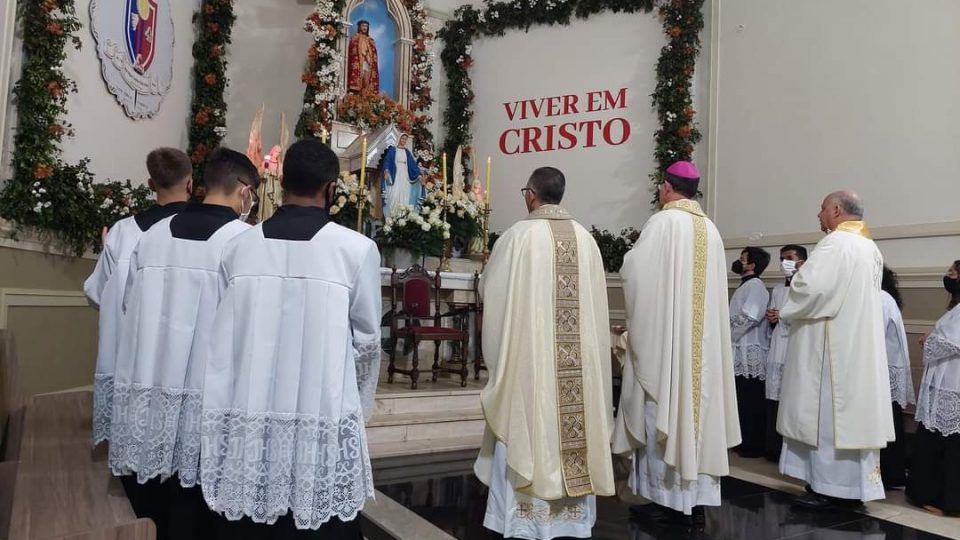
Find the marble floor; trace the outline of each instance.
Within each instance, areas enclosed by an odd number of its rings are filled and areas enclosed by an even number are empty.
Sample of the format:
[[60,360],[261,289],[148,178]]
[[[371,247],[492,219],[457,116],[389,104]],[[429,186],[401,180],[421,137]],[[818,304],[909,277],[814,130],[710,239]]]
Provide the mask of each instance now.
[[[856,540],[860,539],[879,540],[960,538],[960,521],[928,516],[942,524],[942,534],[936,534],[887,519],[895,516],[891,508],[874,506],[865,513],[846,511],[808,511],[792,507],[791,502],[797,489],[787,485],[788,491],[728,476],[722,483],[723,505],[706,510],[706,526],[703,531],[692,533],[679,528],[632,520],[629,513],[630,497],[606,497],[598,499],[598,519],[593,531],[593,539],[621,539],[640,540],[657,539],[740,540],[793,539]],[[413,511],[454,538],[465,540],[485,540],[503,538],[482,527],[487,489],[471,474],[444,477],[419,479],[377,486],[382,493]],[[877,517],[870,513],[885,513],[886,517]]]

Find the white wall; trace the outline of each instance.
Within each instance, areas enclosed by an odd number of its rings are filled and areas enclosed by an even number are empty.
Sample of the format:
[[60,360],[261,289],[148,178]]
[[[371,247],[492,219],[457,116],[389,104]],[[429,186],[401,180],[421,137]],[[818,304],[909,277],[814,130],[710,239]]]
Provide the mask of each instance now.
[[[501,37],[482,38],[473,44],[473,53],[476,63],[471,73],[475,93],[474,142],[480,162],[490,154],[494,162],[492,229],[501,231],[526,214],[519,191],[535,167],[547,165],[560,168],[568,179],[564,205],[583,223],[619,230],[622,226],[640,226],[649,215],[650,183],[648,176],[653,166],[653,135],[657,122],[648,97],[654,90],[654,68],[663,40],[660,20],[653,14],[609,14],[594,15],[585,21],[575,19],[569,27],[534,27],[528,33],[517,29]],[[500,153],[499,138],[506,129],[594,120],[607,120],[624,116],[631,124],[631,137],[621,146],[598,145],[594,147],[510,155]],[[509,120],[503,107],[506,102],[567,94],[577,95],[581,113],[551,118]],[[627,109],[592,113],[585,112],[585,93],[606,89],[614,91],[628,87]]]
[[[721,0],[713,5],[719,11],[714,89],[715,153],[713,157],[715,192],[711,211],[727,240],[753,237],[753,243],[765,244],[764,236],[816,232],[819,204],[825,193],[842,188],[854,189],[863,196],[870,226],[884,227],[957,221],[956,197],[960,110],[960,70],[950,69],[960,48],[960,3],[950,0],[848,0],[841,2],[829,0]],[[880,245],[889,263],[902,267],[939,267],[960,256],[960,240],[955,236],[898,238],[898,227],[892,227]]]
[[103,81],[95,42],[90,29],[89,1],[77,1],[77,14],[83,26],[78,33],[83,45],[80,52],[69,48],[64,67],[65,75],[78,83],[78,93],[70,96],[68,103],[69,114],[67,119],[73,126],[76,133],[74,138],[65,138],[63,146],[65,161],[74,163],[85,157],[91,158],[90,169],[100,180],[122,180],[128,178],[138,183],[145,183],[147,176],[144,161],[147,152],[159,146],[170,146],[187,149],[188,119],[192,93],[190,77],[193,61],[191,48],[194,42],[194,26],[191,19],[199,4],[198,0],[170,0],[175,32],[173,76],[171,87],[162,104],[159,113],[151,119],[135,121],[128,118]]

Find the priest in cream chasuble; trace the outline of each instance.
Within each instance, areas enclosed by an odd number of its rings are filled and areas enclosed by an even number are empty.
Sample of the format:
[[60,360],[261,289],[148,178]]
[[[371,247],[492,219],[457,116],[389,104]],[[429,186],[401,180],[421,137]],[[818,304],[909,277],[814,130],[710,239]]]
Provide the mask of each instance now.
[[702,521],[702,506],[720,506],[720,477],[729,475],[727,450],[741,442],[735,388],[724,247],[719,232],[692,197],[696,196],[699,174],[691,162],[678,162],[669,168],[659,194],[663,209],[648,220],[637,243],[625,257],[621,272],[626,304],[628,343],[623,366],[623,387],[613,440],[613,451],[633,458],[629,484],[635,493],[659,505],[637,510],[671,514],[664,507]]
[[484,526],[508,537],[547,539],[559,536],[589,538],[596,518],[595,495],[614,495],[615,489],[609,443],[612,425],[612,388],[608,307],[605,276],[600,253],[590,233],[559,206],[565,183],[562,173],[554,168],[537,168],[523,192],[530,215],[507,230],[496,244],[481,280],[481,293],[484,299],[483,348],[491,378],[480,396],[486,422],[483,446],[475,466],[476,476],[490,488]]
[[820,211],[821,228],[827,233],[792,280],[787,300],[780,312],[780,318],[790,322],[790,337],[784,368],[777,428],[785,440],[780,463],[781,473],[807,481],[814,492],[799,499],[797,503],[812,507],[843,503],[840,499],[866,501],[884,498],[878,451],[894,438],[889,381],[880,295],[883,260],[862,219],[863,209],[858,196],[851,192],[835,192],[824,199]]

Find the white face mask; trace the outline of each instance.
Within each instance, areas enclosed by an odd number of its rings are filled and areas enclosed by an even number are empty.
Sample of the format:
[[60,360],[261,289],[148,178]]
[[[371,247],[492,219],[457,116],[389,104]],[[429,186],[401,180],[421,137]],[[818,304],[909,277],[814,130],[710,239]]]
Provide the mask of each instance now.
[[253,206],[252,193],[251,196],[251,200],[249,208],[245,211],[243,211],[244,202],[241,196],[241,212],[238,219],[242,222],[246,222],[249,216],[252,211],[254,204]]
[[788,277],[792,277],[796,273],[797,269],[796,265],[797,265],[796,261],[789,260],[783,259],[785,260],[781,260],[781,268],[784,274]]

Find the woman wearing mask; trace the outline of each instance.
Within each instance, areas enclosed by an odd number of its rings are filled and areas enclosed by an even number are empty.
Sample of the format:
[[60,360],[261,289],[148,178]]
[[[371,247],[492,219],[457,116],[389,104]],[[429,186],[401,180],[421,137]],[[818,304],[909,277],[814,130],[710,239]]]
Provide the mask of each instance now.
[[882,480],[886,489],[906,486],[906,466],[904,446],[904,424],[903,409],[916,402],[911,372],[906,333],[901,313],[903,307],[896,274],[884,265],[883,271],[881,296],[883,311],[885,338],[891,393],[892,411],[896,436],[896,440],[881,451],[881,464]]
[[943,280],[946,291],[952,295],[949,310],[936,324],[935,328],[924,340],[924,369],[917,409],[916,418],[919,423],[916,438],[914,455],[906,492],[909,501],[936,514],[960,515],[960,310],[957,306],[960,301],[960,259],[951,266]]

